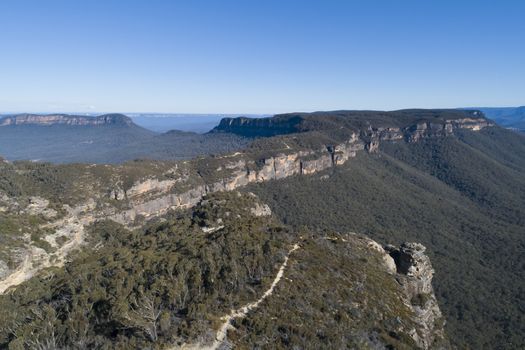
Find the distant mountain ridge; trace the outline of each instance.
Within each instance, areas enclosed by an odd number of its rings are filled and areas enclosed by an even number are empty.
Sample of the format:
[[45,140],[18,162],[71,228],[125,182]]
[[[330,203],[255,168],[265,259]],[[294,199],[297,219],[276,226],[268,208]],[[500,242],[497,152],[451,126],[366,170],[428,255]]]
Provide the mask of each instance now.
[[[326,112],[281,114],[271,118],[249,118],[245,117],[225,118],[211,132],[204,134],[174,131],[159,134],[135,124],[132,118],[122,114],[107,114],[99,116],[89,116],[62,114],[23,114],[7,116],[0,120],[0,153],[9,160],[49,161],[59,163],[69,162],[116,163],[137,159],[186,159],[201,155],[219,154],[238,150],[252,142],[257,138],[296,133],[310,133],[302,140],[319,144],[319,138],[331,138],[339,142],[345,142],[355,132],[374,147],[374,137],[388,137],[407,138],[450,133],[457,126],[473,128],[492,124],[478,111],[448,110],[422,110],[415,109],[388,112],[378,111],[332,111]],[[260,144],[264,149],[268,146]]]
[[525,106],[518,107],[475,107],[484,113],[488,118],[493,120],[500,125],[504,127],[518,130],[525,131]]
[[133,123],[132,119],[122,114],[106,114],[94,117],[90,116],[73,115],[65,114],[18,114],[20,115],[8,116],[0,119],[0,126],[25,125],[58,125],[81,126],[119,125],[122,126],[137,126]]
[[264,136],[264,137],[302,132],[308,132],[326,130],[348,130],[364,132],[370,128],[396,128],[401,130],[413,128],[418,124],[427,123],[435,127],[439,125],[463,123],[465,124],[481,122],[491,124],[484,117],[483,113],[477,110],[433,109],[409,109],[396,111],[352,111],[348,110],[334,111],[322,111],[310,113],[294,113],[280,114],[270,118],[248,118],[244,117],[232,118],[223,118],[219,124],[211,132],[227,132],[245,136]]
[[101,163],[115,163],[138,159],[186,159],[201,155],[233,151],[247,143],[242,137],[226,134],[207,135],[174,130],[160,134],[138,125],[129,117],[123,114],[106,114],[98,116],[90,116],[63,114],[19,114],[7,116],[0,119],[0,153],[9,160],[21,160],[48,161],[57,163],[76,162]]
[[222,119],[228,117],[238,117],[243,116],[253,118],[269,117],[271,115],[261,114],[263,115],[245,114],[198,114],[170,113],[166,114],[150,113],[129,113],[128,116],[138,125],[150,130],[157,132],[167,132],[171,130],[177,130],[194,132],[199,133],[205,133],[217,126]]

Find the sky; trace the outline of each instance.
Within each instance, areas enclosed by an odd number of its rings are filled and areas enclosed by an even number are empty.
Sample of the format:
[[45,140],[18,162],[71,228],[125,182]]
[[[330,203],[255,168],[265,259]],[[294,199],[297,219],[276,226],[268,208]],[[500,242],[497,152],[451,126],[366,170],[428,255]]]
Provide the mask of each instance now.
[[369,109],[390,110],[414,107],[516,106],[525,104],[525,1],[445,0],[317,0],[189,0],[185,1],[135,0],[63,0],[1,0],[0,8],[0,112],[46,112],[265,113],[349,109]]

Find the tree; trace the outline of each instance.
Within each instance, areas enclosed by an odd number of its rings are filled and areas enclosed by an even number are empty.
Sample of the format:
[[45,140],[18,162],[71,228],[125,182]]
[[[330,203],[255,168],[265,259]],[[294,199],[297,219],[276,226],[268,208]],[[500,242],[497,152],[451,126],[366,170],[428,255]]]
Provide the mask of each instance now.
[[163,309],[161,303],[157,301],[155,296],[156,292],[154,291],[149,294],[142,290],[139,293],[139,298],[133,298],[129,303],[130,309],[124,313],[123,322],[127,327],[141,329],[151,341],[157,342],[160,319]]

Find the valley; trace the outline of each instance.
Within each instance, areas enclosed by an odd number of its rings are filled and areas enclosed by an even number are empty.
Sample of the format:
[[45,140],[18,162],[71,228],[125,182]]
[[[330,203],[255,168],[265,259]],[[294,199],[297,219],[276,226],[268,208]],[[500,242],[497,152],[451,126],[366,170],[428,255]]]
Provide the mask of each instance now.
[[[523,222],[523,153],[515,151],[525,147],[523,136],[499,128],[476,111],[434,110],[409,110],[393,112],[359,112],[345,111],[279,116],[267,119],[224,119],[209,135],[247,138],[250,143],[231,154],[199,157],[183,161],[137,161],[114,165],[54,164],[4,161],[0,166],[1,213],[10,225],[2,232],[4,265],[1,302],[8,311],[19,305],[36,305],[57,320],[38,326],[39,318],[29,317],[27,322],[4,320],[11,330],[1,334],[4,343],[30,344],[35,328],[52,327],[71,343],[80,329],[64,319],[66,314],[84,324],[84,343],[99,346],[108,342],[128,347],[151,345],[184,347],[253,344],[276,338],[282,346],[314,344],[314,335],[297,331],[287,317],[297,320],[296,312],[311,312],[308,331],[331,324],[323,310],[333,303],[357,302],[351,314],[338,314],[339,325],[324,329],[323,346],[340,347],[342,341],[366,348],[388,343],[397,348],[444,348],[470,345],[484,348],[506,336],[511,346],[522,344],[519,313],[507,313],[515,326],[506,329],[502,320],[492,324],[491,330],[475,331],[494,321],[475,306],[495,292],[482,278],[497,278],[507,286],[511,304],[520,303],[518,274]],[[436,297],[430,283],[433,272],[406,276],[395,257],[407,253],[426,266],[430,264],[418,245],[394,248],[407,241],[423,243],[436,268]],[[310,293],[297,299],[302,306],[296,309],[284,295],[295,292],[288,278],[326,286],[337,286],[338,300]],[[106,279],[108,257],[113,270],[127,280],[111,293],[106,282],[74,293],[53,287],[74,285],[77,276]],[[226,257],[214,249],[225,249],[235,243],[236,249],[259,251],[253,266],[241,266],[252,257],[227,249]],[[166,249],[181,249],[177,259],[190,270],[171,270]],[[486,304],[492,318],[507,308],[503,296]],[[274,310],[286,311],[278,332],[272,324]],[[108,332],[101,331],[93,320],[94,316],[106,318]],[[348,300],[346,286],[364,285]],[[373,309],[365,305],[372,300],[391,300]],[[334,273],[347,264],[360,273]],[[385,314],[393,313],[403,320],[397,327]],[[504,260],[497,252],[513,243]],[[131,317],[153,311],[154,319]],[[294,248],[292,265],[287,266],[290,246]],[[238,278],[244,274],[251,277],[247,286]],[[350,232],[366,234],[380,243],[363,238]],[[279,247],[279,254],[270,257],[271,246]],[[162,277],[158,282],[149,279],[147,273]],[[233,234],[241,236],[234,242],[224,237]],[[328,269],[322,278],[315,267]],[[142,262],[133,269],[129,264],[137,259]],[[124,298],[130,298],[130,305],[120,304]],[[345,249],[356,252],[357,256],[348,256]],[[295,270],[296,264],[306,264],[304,269]],[[205,257],[198,251],[210,249]],[[70,311],[63,313],[63,302]],[[207,310],[201,305],[216,305]]]
[[24,115],[0,118],[0,154],[8,160],[27,160],[58,163],[70,163],[74,162],[91,163],[120,163],[137,159],[179,160],[192,158],[201,155],[220,154],[234,151],[247,145],[249,141],[245,138],[227,134],[201,134],[176,130],[160,133],[146,129],[135,124],[131,118],[121,114],[113,114],[96,117],[63,115]]
[[525,350],[525,90],[524,1],[237,1],[110,1],[0,1],[1,44],[0,85],[0,350]]

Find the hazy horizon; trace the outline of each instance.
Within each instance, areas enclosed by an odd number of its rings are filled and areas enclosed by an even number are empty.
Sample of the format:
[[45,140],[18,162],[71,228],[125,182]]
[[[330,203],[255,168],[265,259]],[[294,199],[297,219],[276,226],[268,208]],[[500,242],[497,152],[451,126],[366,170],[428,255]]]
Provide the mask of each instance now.
[[333,111],[393,111],[407,109],[443,109],[496,108],[516,108],[525,107],[525,104],[518,104],[516,105],[488,105],[468,106],[446,107],[419,107],[415,106],[395,109],[386,109],[370,108],[366,109],[346,108],[330,109],[308,110],[300,110],[286,111],[274,113],[247,113],[237,112],[233,113],[213,112],[165,112],[117,111],[99,111],[95,112],[77,111],[49,111],[45,112],[39,111],[28,111],[24,110],[16,111],[0,111],[0,116],[20,114],[61,114],[76,115],[95,116],[114,113],[121,114],[131,117],[142,116],[167,116],[171,117],[180,116],[248,116],[272,116],[278,114],[301,113],[307,113]]

